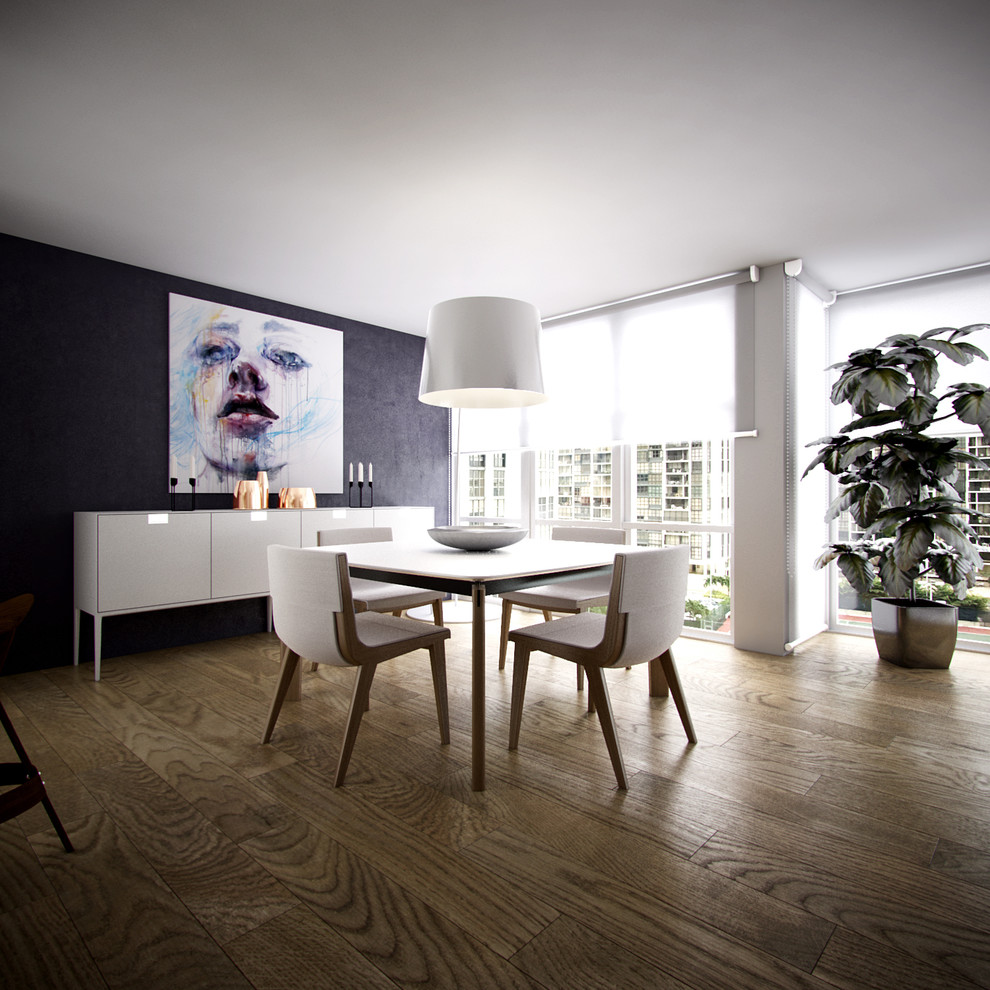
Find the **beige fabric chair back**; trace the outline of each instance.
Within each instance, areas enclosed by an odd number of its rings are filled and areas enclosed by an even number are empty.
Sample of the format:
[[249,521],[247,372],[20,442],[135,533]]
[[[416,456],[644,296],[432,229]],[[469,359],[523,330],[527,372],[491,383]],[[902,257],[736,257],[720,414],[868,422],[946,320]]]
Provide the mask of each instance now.
[[273,623],[279,639],[293,652],[312,661],[337,665],[351,665],[338,644],[336,613],[349,613],[353,611],[349,585],[341,577],[347,574],[346,555],[309,548],[298,548],[271,544],[268,548],[269,585],[273,608]]
[[324,530],[317,531],[317,546],[325,546],[381,542],[391,542],[393,538],[391,527],[356,527]]
[[556,540],[623,545],[627,544],[627,535],[625,530],[613,528],[591,528],[571,526],[557,526],[552,529],[551,539]]
[[614,642],[620,649],[609,666],[627,666],[652,660],[667,651],[680,635],[683,627],[690,549],[687,544],[632,554],[616,553],[604,643]]

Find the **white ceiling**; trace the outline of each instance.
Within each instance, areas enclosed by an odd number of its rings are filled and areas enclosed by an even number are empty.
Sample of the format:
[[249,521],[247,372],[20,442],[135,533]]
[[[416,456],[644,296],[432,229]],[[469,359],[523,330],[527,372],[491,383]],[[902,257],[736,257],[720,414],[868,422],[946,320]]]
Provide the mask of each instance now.
[[990,259],[990,56],[990,2],[982,0],[458,0],[4,0],[0,8],[0,231],[419,334],[432,303],[459,295],[492,294],[526,298],[548,315],[734,269],[798,256],[825,286],[842,288]]

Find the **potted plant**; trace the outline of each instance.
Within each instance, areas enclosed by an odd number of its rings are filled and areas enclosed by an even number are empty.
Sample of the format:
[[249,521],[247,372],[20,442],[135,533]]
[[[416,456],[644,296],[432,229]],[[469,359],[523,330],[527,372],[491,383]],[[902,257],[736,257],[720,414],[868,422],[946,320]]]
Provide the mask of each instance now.
[[988,465],[959,447],[959,438],[934,435],[928,432],[934,423],[954,417],[977,428],[990,441],[990,387],[972,383],[956,384],[937,394],[940,355],[964,366],[988,356],[965,338],[989,326],[976,324],[960,328],[940,327],[918,335],[897,333],[873,348],[858,350],[832,367],[840,372],[829,397],[834,405],[849,403],[856,417],[835,436],[824,437],[808,445],[822,447],[804,474],[821,464],[842,486],[825,515],[829,522],[847,509],[864,536],[851,542],[830,544],[816,562],[818,569],[835,560],[852,587],[865,597],[878,577],[887,596],[872,599],[873,631],[880,657],[905,667],[948,667],[956,643],[957,611],[952,605],[916,598],[916,582],[930,572],[954,588],[958,598],[964,598],[984,565],[970,520],[983,515],[969,507],[958,487],[961,467]]

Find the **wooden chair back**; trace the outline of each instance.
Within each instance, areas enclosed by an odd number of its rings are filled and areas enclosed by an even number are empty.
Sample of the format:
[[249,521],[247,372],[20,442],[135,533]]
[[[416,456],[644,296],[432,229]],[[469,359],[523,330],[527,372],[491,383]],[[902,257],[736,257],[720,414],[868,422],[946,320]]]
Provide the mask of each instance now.
[[315,662],[342,665],[355,664],[353,648],[355,638],[353,605],[348,575],[346,554],[316,549],[270,545],[268,551],[269,585],[273,611],[273,623],[278,637],[290,651]]
[[568,526],[557,526],[552,529],[551,539],[564,541],[589,542],[608,544],[623,545],[627,543],[627,534],[625,530],[614,528],[603,528]]
[[320,530],[317,534],[317,546],[325,546],[381,542],[391,542],[393,538],[391,527],[351,527],[338,529]]
[[607,651],[608,661],[604,666],[627,666],[650,661],[666,652],[680,635],[683,627],[689,563],[689,547],[685,544],[632,554],[618,552],[616,556],[602,648]]

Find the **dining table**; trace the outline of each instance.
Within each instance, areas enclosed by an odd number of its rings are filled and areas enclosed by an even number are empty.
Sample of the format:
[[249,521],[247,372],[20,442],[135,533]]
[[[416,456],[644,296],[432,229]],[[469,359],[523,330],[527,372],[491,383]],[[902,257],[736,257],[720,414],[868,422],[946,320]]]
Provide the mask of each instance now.
[[485,596],[556,582],[611,573],[615,551],[634,552],[647,548],[583,542],[526,539],[508,547],[485,551],[465,551],[429,542],[391,542],[335,545],[324,550],[346,553],[350,574],[358,577],[425,588],[470,597],[472,634],[472,753],[472,790],[480,791],[485,789],[485,673],[486,669]]

